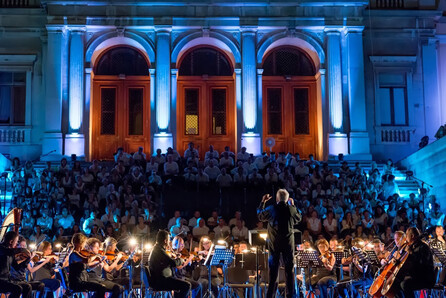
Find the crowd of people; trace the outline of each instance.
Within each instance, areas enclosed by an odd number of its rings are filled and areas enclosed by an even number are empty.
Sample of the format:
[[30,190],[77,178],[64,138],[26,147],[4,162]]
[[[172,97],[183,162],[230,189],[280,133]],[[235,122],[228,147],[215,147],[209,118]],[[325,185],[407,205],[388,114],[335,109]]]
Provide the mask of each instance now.
[[[338,166],[332,168],[325,162],[316,161],[312,154],[306,159],[301,159],[299,154],[280,152],[254,156],[243,148],[235,154],[227,146],[223,152],[217,152],[211,145],[202,158],[191,142],[182,156],[171,147],[165,153],[158,149],[154,155],[147,157],[142,148],[131,154],[124,152],[123,148],[118,148],[113,162],[95,160],[91,163],[80,162],[74,157],[69,161],[63,158],[58,165],[47,161],[46,168],[37,170],[30,160],[23,165],[17,157],[12,162],[11,175],[14,205],[22,209],[24,214],[20,233],[31,243],[67,244],[72,239],[72,235],[84,235],[101,243],[107,239],[116,239],[115,243],[119,248],[132,236],[155,241],[156,230],[163,229],[169,232],[171,237],[190,249],[204,250],[203,245],[220,240],[244,250],[248,248],[249,230],[265,230],[265,224],[257,218],[256,209],[263,193],[275,194],[278,189],[285,189],[302,217],[296,227],[302,232],[301,241],[303,246],[321,249],[321,243],[330,249],[332,242],[349,246],[360,241],[376,242],[383,246],[391,244],[397,231],[405,231],[410,227],[416,227],[423,232],[432,227],[444,225],[445,217],[433,196],[424,198],[412,193],[409,198],[401,198],[395,180],[393,163],[389,159],[382,169],[374,161],[366,172],[357,162],[353,168],[339,156]],[[214,290],[221,281],[215,272],[212,284]],[[206,288],[206,273],[202,273],[200,289]],[[88,244],[96,247],[96,242]],[[122,292],[121,288],[114,291]]]

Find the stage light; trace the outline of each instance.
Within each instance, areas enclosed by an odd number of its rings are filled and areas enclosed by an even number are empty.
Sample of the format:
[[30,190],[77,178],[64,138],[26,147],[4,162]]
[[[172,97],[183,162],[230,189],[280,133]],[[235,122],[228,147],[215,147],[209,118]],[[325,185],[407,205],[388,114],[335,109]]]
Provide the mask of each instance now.
[[205,237],[203,239],[202,237],[202,242],[206,242],[210,241],[209,238]]
[[267,233],[260,233],[259,236],[266,241],[267,237]]
[[216,242],[220,245],[226,245],[227,244],[225,240],[221,239],[220,239]]
[[241,251],[243,252],[241,253],[247,253],[251,251],[249,249],[245,249]]
[[256,252],[257,248],[256,250],[256,247],[253,247],[250,249],[254,252]]
[[146,243],[144,246],[145,250],[149,250],[153,247],[151,243]]
[[130,238],[129,242],[130,246],[136,246],[137,245],[137,241],[136,238]]
[[55,244],[55,248],[59,248],[57,249],[61,248],[62,245],[60,243],[56,243],[58,244]]
[[33,251],[36,249],[36,244],[35,243],[31,243],[30,245],[29,243],[29,248],[32,252]]

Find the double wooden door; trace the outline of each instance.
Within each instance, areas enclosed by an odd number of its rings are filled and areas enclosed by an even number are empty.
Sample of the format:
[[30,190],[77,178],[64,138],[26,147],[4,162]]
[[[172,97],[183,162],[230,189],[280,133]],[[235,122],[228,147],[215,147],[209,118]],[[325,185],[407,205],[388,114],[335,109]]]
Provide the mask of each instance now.
[[188,76],[186,80],[178,79],[177,133],[177,147],[181,155],[187,147],[189,142],[193,142],[201,157],[203,158],[206,151],[208,151],[209,145],[213,145],[215,150],[222,152],[225,146],[230,146],[232,151],[236,151],[236,112],[234,90],[234,81],[232,77],[221,77],[210,80],[204,80],[200,77],[195,79]]
[[[274,77],[263,77],[263,136],[264,140],[271,137],[275,139],[275,145],[271,150],[275,152],[283,152],[300,153],[301,156],[306,157],[310,154],[317,154],[316,149],[317,130],[316,128],[317,118],[316,105],[317,87],[315,77],[298,77],[289,81],[284,78]],[[264,150],[269,152],[269,149],[264,143]]]
[[130,153],[137,151],[139,146],[143,146],[146,153],[150,153],[150,129],[149,125],[150,121],[149,117],[150,111],[150,98],[149,79],[142,77],[128,77],[125,79],[120,79],[116,77],[105,77],[93,78],[93,92],[92,113],[91,117],[92,123],[92,159],[113,159],[113,155],[118,147],[123,147],[125,151]]

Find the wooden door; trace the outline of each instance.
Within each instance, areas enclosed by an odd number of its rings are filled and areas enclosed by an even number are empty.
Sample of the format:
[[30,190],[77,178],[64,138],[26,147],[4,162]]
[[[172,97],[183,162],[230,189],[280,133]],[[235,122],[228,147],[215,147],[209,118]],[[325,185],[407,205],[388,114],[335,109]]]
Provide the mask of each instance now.
[[122,80],[110,78],[106,78],[106,80],[94,80],[93,87],[92,120],[92,159],[113,159],[113,155],[118,147],[123,147],[126,152],[131,153],[137,151],[139,146],[144,147],[145,152],[149,154],[150,148],[150,142],[149,115],[150,111],[149,88],[149,81],[145,79],[128,79]]
[[[271,150],[275,152],[283,152],[300,153],[301,156],[306,157],[310,154],[316,154],[316,135],[317,131],[316,126],[316,101],[316,82],[313,76],[307,79],[301,77],[294,80],[286,80],[282,78],[274,77],[265,77],[263,80],[263,134],[264,140],[272,136],[275,140],[275,145]],[[264,150],[269,152],[269,148],[264,145]]]
[[189,142],[194,142],[195,146],[199,152],[202,159],[206,151],[208,151],[209,145],[213,145],[215,150],[222,152],[225,146],[230,146],[232,150],[236,150],[236,134],[235,115],[236,111],[234,95],[234,86],[232,78],[230,80],[226,79],[215,79],[208,81],[186,79],[188,80],[178,80],[178,97],[177,120],[177,148],[182,155]]

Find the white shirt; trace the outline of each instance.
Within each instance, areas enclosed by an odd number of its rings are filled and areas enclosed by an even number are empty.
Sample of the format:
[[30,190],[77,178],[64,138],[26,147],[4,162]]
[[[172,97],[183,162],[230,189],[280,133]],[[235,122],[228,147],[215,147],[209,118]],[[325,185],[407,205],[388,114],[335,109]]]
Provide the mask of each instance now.
[[205,155],[205,160],[214,159],[218,159],[219,155],[217,151],[215,150],[211,152],[209,151],[207,151]]
[[164,164],[164,173],[167,175],[174,175],[179,173],[179,168],[177,163],[176,162],[172,162],[170,163],[168,162]]
[[242,153],[243,152],[238,152],[237,157],[237,161],[247,161],[249,159],[250,155],[248,152]]
[[151,162],[147,163],[146,168],[146,173],[151,173],[153,171],[158,172],[159,164],[156,162],[153,163],[153,165]]
[[231,231],[230,229],[229,226],[224,226],[222,227],[218,226],[213,229],[215,234],[215,239],[221,238],[222,237],[224,232],[229,233],[230,235]]
[[303,167],[298,166],[296,167],[295,168],[295,175],[300,177],[304,177],[305,175],[309,174],[309,168],[306,166],[301,166]]
[[204,169],[204,172],[208,175],[209,179],[214,180],[221,174],[221,172],[219,168],[215,166],[211,167],[209,166]]
[[226,174],[225,175],[221,174],[217,177],[217,179],[216,180],[220,187],[229,187],[231,186],[232,178],[230,175]]
[[199,238],[202,236],[208,235],[209,232],[209,228],[207,226],[199,227],[197,226],[193,228],[192,233],[194,237]]
[[234,165],[234,161],[232,157],[227,157],[229,158],[222,157],[220,160],[220,164],[219,162],[220,167],[232,167]]
[[193,217],[189,220],[188,225],[189,227],[193,227],[197,226],[197,220],[200,218]]
[[232,236],[233,236],[235,240],[243,240],[248,239],[248,229],[246,227],[242,227],[240,230],[236,225],[232,230]]

